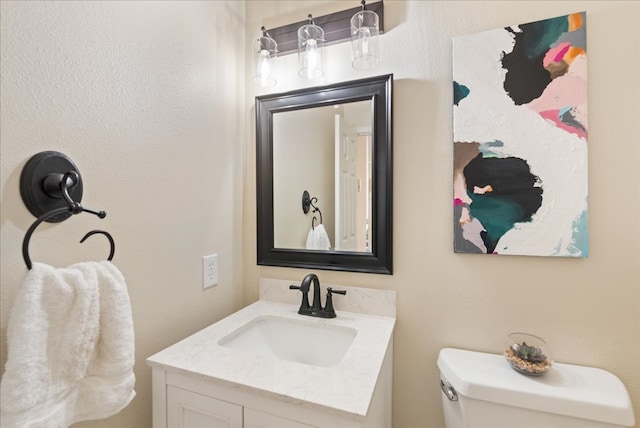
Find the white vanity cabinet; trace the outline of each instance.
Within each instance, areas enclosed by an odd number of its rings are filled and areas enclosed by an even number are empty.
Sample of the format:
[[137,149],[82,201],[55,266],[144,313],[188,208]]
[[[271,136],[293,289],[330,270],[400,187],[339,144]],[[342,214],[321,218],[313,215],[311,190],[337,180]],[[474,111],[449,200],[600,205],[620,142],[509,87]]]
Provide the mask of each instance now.
[[311,425],[305,424],[295,421],[272,415],[245,407],[244,418],[244,428],[315,428]]
[[[323,319],[300,316],[296,305],[259,301],[246,307],[148,358],[147,362],[152,369],[153,393],[153,428],[391,428],[393,332],[395,317],[341,311],[335,319]],[[271,338],[287,338],[278,351],[296,351],[292,354],[266,354],[260,343],[258,332],[269,334],[259,328],[276,328]],[[347,348],[341,350],[334,346],[337,338],[349,331]],[[307,358],[323,352],[339,357],[328,359]],[[239,338],[250,340],[248,348],[233,341]],[[297,329],[313,335],[295,336]],[[310,341],[322,343],[320,348],[310,346]]]
[[[166,424],[160,421],[159,425],[178,428],[314,428],[313,426],[277,416],[210,397],[168,385],[167,387]],[[157,426],[154,419],[154,428]]]
[[303,403],[288,403],[264,394],[248,392],[236,386],[213,382],[153,367],[153,428],[344,428],[391,427],[390,397],[391,387],[390,366],[387,373],[373,396],[371,415],[363,419],[351,417],[340,412],[308,406]]
[[[160,423],[161,426],[181,428],[243,428],[243,410],[242,406],[230,403],[172,386],[168,384],[166,395],[166,423]],[[154,428],[156,427],[155,419],[154,421]]]

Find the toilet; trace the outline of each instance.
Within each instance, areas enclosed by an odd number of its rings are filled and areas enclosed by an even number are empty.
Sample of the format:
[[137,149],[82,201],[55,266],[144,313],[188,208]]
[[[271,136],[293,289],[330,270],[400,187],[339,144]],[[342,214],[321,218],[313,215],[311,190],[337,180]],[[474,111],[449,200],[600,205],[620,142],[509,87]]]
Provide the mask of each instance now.
[[634,414],[629,395],[621,381],[614,375],[602,369],[557,363],[543,376],[527,376],[514,371],[502,355],[491,354],[450,348],[440,350],[437,362],[439,369],[446,428],[602,428],[629,427],[635,425]]

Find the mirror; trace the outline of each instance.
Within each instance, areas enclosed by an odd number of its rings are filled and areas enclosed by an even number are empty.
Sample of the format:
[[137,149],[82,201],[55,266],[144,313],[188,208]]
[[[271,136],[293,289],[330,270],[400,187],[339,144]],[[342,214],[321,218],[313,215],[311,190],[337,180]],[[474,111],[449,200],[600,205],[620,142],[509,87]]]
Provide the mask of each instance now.
[[[371,158],[372,102],[367,100],[277,113],[273,115],[273,133],[274,247],[279,248],[371,252],[371,231],[367,228],[371,223]],[[310,191],[311,213],[305,212],[306,216],[301,215],[301,188]]]
[[391,107],[393,75],[385,75],[325,86],[256,97],[258,265],[267,265],[392,274],[392,133]]

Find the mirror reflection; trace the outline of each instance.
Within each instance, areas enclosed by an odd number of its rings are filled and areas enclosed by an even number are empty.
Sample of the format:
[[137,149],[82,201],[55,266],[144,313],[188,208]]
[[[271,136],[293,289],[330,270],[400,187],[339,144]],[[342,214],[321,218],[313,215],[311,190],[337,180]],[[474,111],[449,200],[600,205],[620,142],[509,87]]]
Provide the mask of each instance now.
[[[273,115],[273,163],[274,247],[279,248],[336,251],[371,252],[373,233],[371,226],[372,198],[372,125],[373,104],[371,100],[360,101],[303,109],[278,112]],[[311,199],[311,205],[305,214],[303,210],[302,195],[307,190]]]

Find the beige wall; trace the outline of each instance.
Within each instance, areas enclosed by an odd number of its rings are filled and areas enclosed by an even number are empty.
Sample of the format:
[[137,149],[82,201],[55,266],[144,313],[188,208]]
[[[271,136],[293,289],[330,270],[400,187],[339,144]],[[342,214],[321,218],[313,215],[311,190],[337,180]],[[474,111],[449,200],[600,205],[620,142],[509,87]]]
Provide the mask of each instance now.
[[[18,191],[20,171],[29,157],[45,149],[62,151],[74,160],[84,177],[84,206],[108,212],[104,221],[83,213],[60,224],[39,226],[31,241],[31,258],[57,266],[106,257],[108,246],[101,238],[78,244],[85,232],[100,227],[112,233],[117,244],[114,262],[126,277],[131,297],[136,337],[136,398],[121,414],[100,422],[79,425],[115,428],[151,427],[151,376],[145,358],[232,312],[241,305],[242,224],[237,219],[242,209],[242,152],[246,134],[242,109],[244,96],[244,4],[235,2],[71,2],[1,1],[1,230],[1,365],[6,361],[6,329],[10,308],[27,270],[21,258],[21,243],[26,230],[34,220],[23,204]],[[202,292],[202,256],[217,252],[220,264],[218,287]]]
[[[640,419],[640,356],[639,185],[640,156],[635,124],[639,115],[639,2],[416,2],[386,1],[387,32],[380,41],[385,56],[375,74],[394,73],[394,209],[394,276],[386,276],[318,271],[323,282],[398,290],[394,394],[395,428],[440,427],[442,423],[435,357],[444,345],[499,353],[507,332],[524,329],[548,338],[558,361],[602,367],[620,376],[630,391]],[[106,251],[100,239],[80,245],[75,241],[90,228],[103,227],[114,235],[117,245],[115,263],[123,271],[130,288],[136,334],[138,397],[117,417],[81,426],[137,428],[150,426],[151,404],[150,371],[143,362],[146,357],[257,298],[259,277],[301,279],[306,270],[256,266],[254,95],[258,95],[244,70],[245,37],[256,37],[262,22],[270,26],[301,2],[250,1],[245,11],[241,2],[1,2],[0,182],[1,364],[6,360],[6,328],[10,307],[26,271],[20,253],[21,240],[33,219],[22,203],[18,191],[20,170],[29,157],[42,150],[62,150],[77,163],[85,181],[84,205],[109,212],[104,221],[84,214],[57,225],[41,225],[32,238],[31,258],[61,267],[88,257],[101,258]],[[590,102],[590,203],[591,257],[586,260],[458,255],[452,254],[451,209],[451,37],[586,9],[588,11]],[[343,60],[349,44],[329,47],[326,83],[363,77]],[[201,256],[212,253],[220,254],[220,285],[206,292],[201,292]],[[305,2],[315,15],[336,7],[334,3]],[[282,91],[303,86],[294,73],[275,90]],[[281,66],[294,66],[295,54],[280,59]],[[274,26],[306,17],[302,12]]]
[[[350,69],[348,43],[328,47],[326,83],[394,72],[394,276],[318,271],[322,282],[398,290],[398,320],[395,335],[394,374],[394,428],[442,427],[436,358],[440,348],[448,346],[498,353],[503,349],[505,336],[511,331],[526,330],[548,339],[557,361],[601,367],[619,376],[629,389],[636,411],[636,419],[640,419],[640,231],[638,226],[640,157],[636,125],[640,116],[639,103],[640,3],[615,1],[498,2],[480,1],[385,1],[385,34],[381,38],[382,62],[373,73],[361,73]],[[588,11],[589,115],[590,256],[587,260],[538,257],[457,255],[452,252],[452,102],[451,37],[584,10]],[[244,191],[244,302],[258,299],[258,277],[302,279],[307,270],[255,266],[255,193],[253,96],[260,93],[248,83],[246,103],[247,130]],[[291,14],[295,2],[249,1],[247,8],[247,37],[255,37],[261,25],[276,26],[303,19],[310,12],[320,16],[320,9],[341,9],[345,3],[309,2],[304,10]],[[280,58],[280,71],[291,70],[275,92],[306,86],[295,76],[295,54]]]

